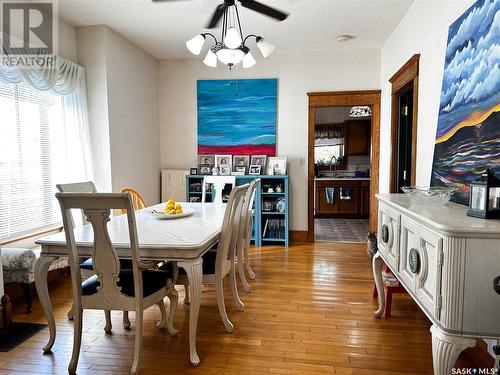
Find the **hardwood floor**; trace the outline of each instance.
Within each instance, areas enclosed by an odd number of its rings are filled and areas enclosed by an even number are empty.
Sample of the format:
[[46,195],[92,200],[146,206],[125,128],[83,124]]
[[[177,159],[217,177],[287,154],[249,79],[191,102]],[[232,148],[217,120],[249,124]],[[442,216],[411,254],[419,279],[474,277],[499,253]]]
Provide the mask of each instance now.
[[[141,368],[142,374],[233,374],[237,375],[264,374],[359,374],[369,375],[432,374],[430,322],[407,295],[394,296],[392,318],[379,320],[372,316],[375,305],[372,295],[373,282],[364,244],[319,244],[294,246],[286,250],[282,247],[268,247],[251,250],[252,265],[257,275],[250,294],[240,293],[247,309],[243,312],[236,311],[228,288],[226,296],[228,314],[235,326],[234,334],[227,334],[218,314],[214,289],[206,287],[203,292],[198,334],[198,350],[201,360],[200,367],[190,367],[188,357],[188,323],[189,307],[183,304],[181,295],[175,321],[179,334],[174,338],[169,337],[166,331],[159,332],[153,325],[161,317],[157,307],[146,311],[143,358]],[[0,353],[0,374],[53,373],[66,373],[72,346],[72,322],[66,320],[66,314],[71,305],[71,281],[67,277],[50,290],[56,314],[58,334],[53,355],[42,355],[41,347],[46,341],[49,333],[45,330],[9,353]],[[129,373],[133,354],[134,323],[132,314],[132,331],[125,331],[121,325],[121,313],[113,312],[113,335],[106,335],[103,330],[104,316],[102,311],[85,311],[82,350],[78,370],[78,374]],[[39,303],[35,300],[32,314],[26,314],[22,303],[15,307],[15,321],[46,322]],[[456,366],[469,367],[474,365],[466,356],[462,356]]]

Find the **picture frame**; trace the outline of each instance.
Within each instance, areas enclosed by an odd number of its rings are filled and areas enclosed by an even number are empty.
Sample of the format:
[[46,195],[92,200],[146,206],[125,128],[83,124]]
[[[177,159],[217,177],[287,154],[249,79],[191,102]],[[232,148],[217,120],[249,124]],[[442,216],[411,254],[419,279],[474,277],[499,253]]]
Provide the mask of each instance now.
[[249,175],[260,175],[262,170],[262,165],[250,165],[249,171]]
[[230,165],[223,165],[223,164],[218,167],[215,168],[218,168],[219,174],[220,175],[224,176],[225,175],[231,175],[231,169]]
[[261,173],[265,170],[267,157],[266,155],[252,155],[250,161],[250,165],[261,165]]
[[267,161],[267,165],[266,172],[267,175],[286,175],[287,169],[287,157],[269,157]]
[[[215,155],[215,167],[217,167],[220,175],[226,175],[226,169],[229,168],[229,176],[232,170],[232,156],[230,155]],[[222,170],[224,171],[222,173],[221,169]]]
[[198,155],[198,171],[200,175],[210,175],[212,174],[215,163],[215,156],[213,155],[207,155],[203,154],[205,155]]
[[211,175],[213,171],[213,165],[204,164],[200,164],[198,167],[199,173],[201,175]]
[[246,174],[247,170],[247,166],[235,166],[234,168],[234,172],[243,172],[241,173]]
[[197,175],[198,173],[198,168],[190,168],[190,175]]
[[[233,157],[233,167],[234,171],[244,171],[246,174],[250,165],[250,156],[248,155],[236,155],[234,156]],[[245,169],[243,170],[240,168],[244,167]],[[239,169],[235,169],[238,168],[239,166]]]

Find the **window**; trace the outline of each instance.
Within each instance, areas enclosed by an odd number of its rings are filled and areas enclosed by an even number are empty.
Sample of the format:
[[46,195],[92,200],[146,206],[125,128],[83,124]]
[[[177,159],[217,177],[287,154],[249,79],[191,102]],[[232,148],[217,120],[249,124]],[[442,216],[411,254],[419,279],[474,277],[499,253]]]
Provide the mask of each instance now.
[[63,183],[70,180],[87,179],[89,176],[87,155],[83,150],[88,146],[86,138],[77,136],[78,116],[70,112],[84,109],[71,104],[78,92],[65,96],[55,94],[50,91],[39,92],[24,82],[14,84],[0,82],[0,242],[57,226],[61,223],[59,204],[54,196],[57,183]]

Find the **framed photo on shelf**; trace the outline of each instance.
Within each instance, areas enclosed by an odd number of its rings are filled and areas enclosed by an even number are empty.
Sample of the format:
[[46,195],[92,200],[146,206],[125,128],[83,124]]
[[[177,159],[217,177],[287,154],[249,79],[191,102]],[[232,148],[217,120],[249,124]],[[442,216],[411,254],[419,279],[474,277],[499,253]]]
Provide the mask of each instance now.
[[230,165],[219,165],[221,166],[215,168],[218,168],[219,175],[231,175],[231,169]]
[[[242,171],[246,173],[250,165],[250,156],[246,155],[235,155],[237,156],[233,156],[233,165],[234,171]],[[246,169],[242,170],[241,168],[243,167]],[[241,169],[237,169],[237,168],[239,168]]]
[[218,169],[220,174],[222,175],[221,169],[225,171],[226,171],[226,168],[229,168],[229,175],[232,170],[232,156],[230,155],[215,155],[215,165]]
[[260,165],[251,165],[249,169],[249,175],[259,175],[261,174],[262,166]]
[[198,168],[190,168],[190,175],[197,175],[198,173]]
[[235,166],[234,169],[235,172],[243,172],[241,173],[245,174],[247,170],[247,167],[245,166]]
[[213,168],[215,164],[215,156],[213,155],[198,155],[198,172],[202,175],[208,175],[212,174]]
[[267,156],[265,155],[252,155],[251,158],[250,165],[260,165],[261,167],[261,171],[264,171],[266,166],[266,162]]
[[269,157],[267,163],[266,175],[286,175],[287,165],[287,157]]

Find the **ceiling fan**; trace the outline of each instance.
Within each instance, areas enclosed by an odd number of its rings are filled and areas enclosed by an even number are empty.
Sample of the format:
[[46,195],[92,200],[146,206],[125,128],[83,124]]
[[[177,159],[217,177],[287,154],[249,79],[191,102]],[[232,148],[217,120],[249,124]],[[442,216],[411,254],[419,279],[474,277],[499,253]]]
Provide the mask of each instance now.
[[[226,9],[235,5],[235,1],[240,2],[243,7],[247,8],[272,18],[276,20],[281,21],[285,20],[288,16],[288,14],[284,12],[268,6],[257,1],[253,0],[224,0],[224,2],[217,6],[209,22],[205,28],[210,29],[216,28],[219,24],[225,13]],[[167,2],[178,1],[180,0],[152,0],[155,2]]]

